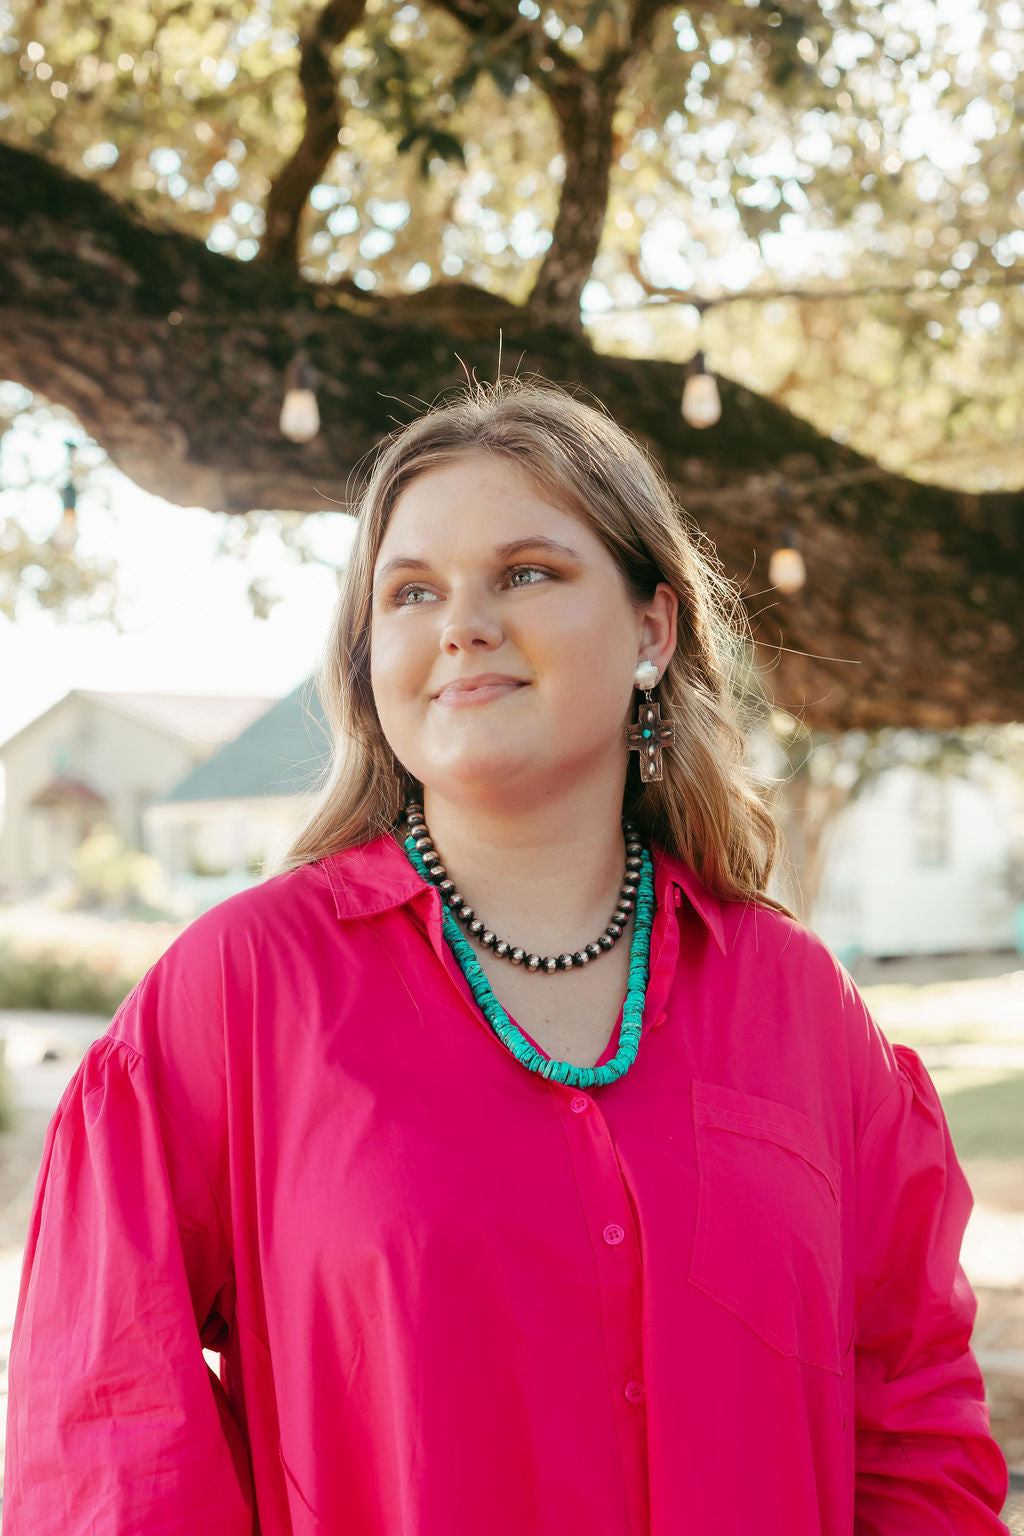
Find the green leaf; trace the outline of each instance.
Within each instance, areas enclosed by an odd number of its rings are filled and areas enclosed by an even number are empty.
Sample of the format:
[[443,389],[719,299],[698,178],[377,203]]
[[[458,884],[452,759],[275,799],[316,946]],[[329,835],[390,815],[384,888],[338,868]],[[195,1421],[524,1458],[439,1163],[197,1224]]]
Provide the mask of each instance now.
[[406,132],[399,140],[396,147],[399,154],[407,153],[421,138],[425,138],[431,131],[424,125],[418,125]]
[[507,99],[514,95],[517,80],[522,72],[516,59],[505,57],[501,57],[488,62],[488,72],[503,96]]
[[458,106],[463,104],[471,94],[480,72],[480,65],[474,61],[469,61],[459,72],[452,81],[449,87],[449,91]]
[[461,142],[452,134],[446,130],[432,129],[428,133],[428,140],[429,152],[446,161],[453,160],[464,166],[466,162],[464,148]]

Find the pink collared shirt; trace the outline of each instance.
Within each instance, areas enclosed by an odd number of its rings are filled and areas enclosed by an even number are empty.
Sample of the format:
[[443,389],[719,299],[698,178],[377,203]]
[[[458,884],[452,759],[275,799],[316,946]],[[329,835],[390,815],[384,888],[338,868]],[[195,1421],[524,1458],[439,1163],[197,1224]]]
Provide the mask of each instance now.
[[[682,863],[658,854],[651,976],[639,1057],[624,1078],[590,1092],[549,1082],[521,1066],[486,1025],[442,937],[440,901],[388,838],[268,881],[198,918],[145,977],[83,1061],[51,1124],[37,1190],[11,1357],[4,1536],[677,1536],[920,1536],[998,1532],[1007,1479],[968,1342],[976,1304],[957,1261],[970,1200],[933,1086],[913,1052],[886,1044],[844,969],[809,931],[764,906],[715,900]],[[220,1353],[220,1380],[208,1368],[201,1346]]]

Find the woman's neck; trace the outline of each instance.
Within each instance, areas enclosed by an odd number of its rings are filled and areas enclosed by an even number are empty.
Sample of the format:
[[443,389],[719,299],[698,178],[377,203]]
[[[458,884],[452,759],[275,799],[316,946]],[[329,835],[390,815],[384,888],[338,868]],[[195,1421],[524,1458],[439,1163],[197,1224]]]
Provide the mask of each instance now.
[[625,858],[621,818],[622,784],[548,798],[524,811],[511,812],[499,805],[464,804],[427,790],[424,796],[425,817],[435,846],[458,890],[488,926],[518,944],[547,953],[578,949],[602,932],[621,886]]

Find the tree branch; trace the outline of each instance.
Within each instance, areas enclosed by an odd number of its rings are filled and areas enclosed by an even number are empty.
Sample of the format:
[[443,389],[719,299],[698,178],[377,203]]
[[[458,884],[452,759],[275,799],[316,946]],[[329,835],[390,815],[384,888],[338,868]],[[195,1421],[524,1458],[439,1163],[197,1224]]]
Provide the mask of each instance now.
[[677,9],[677,0],[634,0],[630,15],[629,27],[626,39],[615,48],[609,50],[597,73],[600,78],[608,78],[616,82],[620,88],[625,71],[634,58],[648,47],[655,24],[660,13],[668,9]]
[[[721,293],[713,296],[701,295],[693,291],[655,284],[644,274],[639,254],[632,252],[627,254],[627,263],[630,274],[653,303],[649,306],[634,305],[610,306],[603,313],[619,310],[632,313],[641,308],[686,305],[705,311],[735,303],[767,303],[781,301],[841,301],[892,296],[927,296],[950,297],[962,291],[943,287],[940,282],[942,272],[920,269],[916,281],[892,283],[880,282],[845,288],[752,288]],[[1000,273],[986,275],[984,287],[999,288],[1024,286],[1024,268],[1013,268]],[[927,271],[928,281],[922,285],[920,278],[921,271]]]
[[300,43],[299,79],[305,104],[305,126],[301,142],[272,182],[265,204],[266,231],[257,259],[287,273],[298,270],[298,228],[310,191],[319,181],[337,149],[341,119],[336,80],[331,61],[334,49],[362,20],[368,0],[331,0],[316,16]]
[[601,66],[591,73],[560,49],[551,69],[539,75],[538,82],[548,96],[558,121],[565,158],[565,174],[552,239],[528,302],[531,312],[582,329],[581,295],[593,269],[605,223],[613,155],[613,119],[629,64],[648,44],[658,14],[669,7],[670,0],[634,0],[626,40],[608,52]]
[[557,122],[566,167],[552,238],[526,307],[534,321],[578,332],[582,330],[580,304],[582,291],[592,271],[605,222],[613,152],[612,122],[628,65],[648,43],[658,13],[669,8],[671,0],[633,0],[627,37],[608,52],[598,69],[589,70],[533,23],[526,26],[517,6],[504,0],[492,5],[483,0],[437,0],[438,4],[477,37],[527,40],[521,67],[548,98]]
[[[0,145],[0,374],[74,411],[83,426],[137,484],[174,502],[239,512],[257,508],[321,511],[349,507],[351,471],[383,435],[463,377],[459,359],[484,378],[494,375],[498,327],[482,339],[459,340],[437,323],[450,296],[423,291],[416,320],[386,299],[355,298],[215,253],[194,237],[149,225],[102,190],[29,153]],[[678,414],[685,368],[672,362],[597,355],[586,340],[511,315],[504,325],[504,355],[547,377],[577,380],[646,445],[740,587],[777,705],[820,729],[892,725],[938,727],[1024,718],[1024,618],[1019,587],[1024,557],[1024,493],[971,495],[929,486],[887,472],[766,400],[722,378],[723,419],[705,433],[687,427]],[[281,438],[277,422],[297,319],[318,374],[323,432],[302,448]],[[783,523],[795,525],[808,568],[807,586],[789,598],[769,586],[766,567]]]

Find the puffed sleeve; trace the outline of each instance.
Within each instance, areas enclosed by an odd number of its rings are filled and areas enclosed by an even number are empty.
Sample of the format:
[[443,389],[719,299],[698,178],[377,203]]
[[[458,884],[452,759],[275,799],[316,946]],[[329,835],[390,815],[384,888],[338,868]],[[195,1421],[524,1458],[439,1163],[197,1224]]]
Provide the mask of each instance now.
[[977,1304],[959,1262],[960,1246],[973,1199],[958,1163],[936,1090],[915,1051],[896,1045],[894,1081],[863,1130],[858,1155],[855,1374],[856,1448],[855,1536],[993,1535],[1007,1532],[998,1515],[1007,1494],[1007,1467],[991,1433],[980,1372],[969,1345]]
[[155,1092],[147,1060],[130,1044],[109,1034],[91,1046],[49,1126],[32,1215],[11,1350],[3,1536],[202,1536],[250,1536],[254,1526],[251,1481],[245,1447],[221,1386],[201,1351],[222,1337],[232,1312],[233,1288],[228,1239],[212,1190],[188,1138]]

